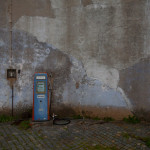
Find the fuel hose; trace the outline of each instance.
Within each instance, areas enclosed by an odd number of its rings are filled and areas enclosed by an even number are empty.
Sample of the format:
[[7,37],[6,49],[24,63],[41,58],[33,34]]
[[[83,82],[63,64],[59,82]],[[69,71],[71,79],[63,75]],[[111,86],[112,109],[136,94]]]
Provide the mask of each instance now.
[[72,121],[70,119],[62,118],[56,118],[54,119],[53,120],[53,124],[56,125],[66,125],[70,123]]

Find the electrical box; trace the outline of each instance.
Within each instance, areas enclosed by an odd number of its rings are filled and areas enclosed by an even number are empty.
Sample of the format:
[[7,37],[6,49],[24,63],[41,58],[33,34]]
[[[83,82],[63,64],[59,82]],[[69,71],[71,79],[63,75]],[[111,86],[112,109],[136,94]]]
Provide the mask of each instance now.
[[7,79],[12,79],[12,78],[16,79],[16,69],[7,69]]
[[48,77],[47,73],[35,73],[34,77],[33,94],[33,104],[32,117],[32,121],[45,121],[50,119],[49,114],[49,98],[48,81]]

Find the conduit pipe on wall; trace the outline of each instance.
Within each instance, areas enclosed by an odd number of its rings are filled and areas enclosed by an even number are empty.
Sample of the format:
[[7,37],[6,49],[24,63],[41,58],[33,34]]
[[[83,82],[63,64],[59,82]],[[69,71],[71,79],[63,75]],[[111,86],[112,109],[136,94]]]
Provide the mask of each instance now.
[[13,92],[14,94],[13,83],[12,85],[12,118],[13,116],[13,99],[14,95]]
[[9,79],[11,88],[12,88],[12,117],[14,114],[13,105],[14,101],[13,97],[14,99],[14,86],[13,85],[16,78],[16,69],[12,69],[13,68],[12,65],[12,0],[8,1],[10,2],[8,7],[9,17],[9,26],[10,40],[10,62],[9,60],[10,64],[10,67],[11,69],[7,69],[7,79]]
[[10,39],[10,67],[12,64],[12,0],[10,0],[9,8],[8,12],[9,10],[9,25]]

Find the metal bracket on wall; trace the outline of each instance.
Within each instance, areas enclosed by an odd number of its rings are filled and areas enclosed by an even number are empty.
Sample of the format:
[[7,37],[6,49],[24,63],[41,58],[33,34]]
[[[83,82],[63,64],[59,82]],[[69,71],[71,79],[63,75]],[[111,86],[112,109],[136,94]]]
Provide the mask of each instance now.
[[7,78],[10,82],[10,84],[12,88],[12,117],[13,115],[13,106],[14,98],[13,100],[14,96],[14,86],[13,85],[16,80],[17,76],[16,69],[7,69]]

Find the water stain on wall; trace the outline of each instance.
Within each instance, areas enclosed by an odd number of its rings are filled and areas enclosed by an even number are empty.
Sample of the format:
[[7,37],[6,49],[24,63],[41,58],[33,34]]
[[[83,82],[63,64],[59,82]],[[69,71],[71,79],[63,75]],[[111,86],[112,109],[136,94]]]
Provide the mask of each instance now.
[[13,20],[13,24],[16,23],[17,20],[22,16],[41,16],[45,17],[54,18],[55,16],[53,9],[51,5],[51,1],[49,0],[43,0],[45,1],[37,0],[26,0],[24,3],[24,0],[14,0],[12,6],[12,12]]
[[[83,65],[80,61],[69,55],[57,49],[53,46],[47,43],[39,42],[36,38],[29,34],[25,32],[17,30],[13,30],[13,43],[12,48],[13,56],[12,63],[14,69],[21,70],[21,72],[18,76],[17,80],[14,85],[14,106],[18,111],[17,106],[23,109],[24,106],[32,106],[32,94],[33,78],[34,72],[46,72],[50,75],[51,74],[53,78],[53,97],[52,102],[53,104],[62,105],[62,104],[66,105],[71,104],[74,106],[96,106],[105,107],[109,106],[120,107],[129,109],[121,92],[110,88],[104,85],[104,84],[97,80],[89,78],[87,75]],[[8,102],[6,105],[4,102],[7,96],[2,92],[1,95],[2,109],[4,105],[8,110],[11,105],[11,93],[10,91],[9,96]],[[11,89],[6,81],[5,76],[3,76],[3,80],[0,81],[1,85],[5,85],[4,87],[11,91]],[[2,66],[1,67],[2,72],[6,72],[6,68]],[[7,61],[2,60],[2,63],[6,63],[8,68],[9,65]],[[4,50],[3,54],[7,55],[9,53]],[[5,44],[0,48],[4,49]],[[6,90],[1,86],[2,91]],[[5,33],[5,30],[1,30],[1,32]],[[79,86],[75,83],[80,83]],[[0,35],[5,35],[4,33]]]

